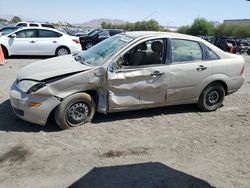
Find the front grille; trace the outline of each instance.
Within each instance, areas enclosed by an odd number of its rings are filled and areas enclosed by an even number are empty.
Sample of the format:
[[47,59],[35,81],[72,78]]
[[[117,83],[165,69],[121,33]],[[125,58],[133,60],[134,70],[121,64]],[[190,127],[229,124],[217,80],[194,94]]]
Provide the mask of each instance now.
[[14,112],[19,115],[22,116],[24,116],[24,111],[19,109],[17,109],[13,107]]

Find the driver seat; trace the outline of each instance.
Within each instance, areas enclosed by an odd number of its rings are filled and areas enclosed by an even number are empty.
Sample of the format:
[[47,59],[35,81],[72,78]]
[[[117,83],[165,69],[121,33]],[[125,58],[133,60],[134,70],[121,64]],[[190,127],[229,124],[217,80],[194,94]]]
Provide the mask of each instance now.
[[130,60],[130,65],[132,66],[136,66],[143,65],[144,61],[145,63],[146,55],[147,55],[145,51],[146,49],[147,51],[147,45],[145,42],[140,44],[135,48],[137,48],[135,52],[131,55]]

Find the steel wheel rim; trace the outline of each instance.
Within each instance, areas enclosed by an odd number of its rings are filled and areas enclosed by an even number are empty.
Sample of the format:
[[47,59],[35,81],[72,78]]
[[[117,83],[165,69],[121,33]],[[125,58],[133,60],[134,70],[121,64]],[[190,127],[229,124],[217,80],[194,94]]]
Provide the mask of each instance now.
[[58,56],[67,55],[68,54],[68,50],[64,48],[62,48],[58,50]]
[[214,90],[213,90],[209,92],[208,93],[206,97],[206,101],[207,105],[212,106],[218,103],[220,99],[220,95],[218,91]]
[[83,123],[87,121],[89,114],[90,111],[88,105],[83,101],[79,101],[71,105],[67,111],[67,120],[70,124],[72,126],[78,126],[78,125]]

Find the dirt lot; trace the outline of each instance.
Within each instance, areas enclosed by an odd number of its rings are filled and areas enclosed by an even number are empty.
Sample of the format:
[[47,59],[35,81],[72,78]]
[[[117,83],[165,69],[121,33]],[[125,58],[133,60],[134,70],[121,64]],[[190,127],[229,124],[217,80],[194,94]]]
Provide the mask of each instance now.
[[82,127],[67,131],[62,131],[51,121],[47,127],[38,126],[23,121],[17,118],[12,111],[9,100],[9,88],[16,76],[16,71],[28,64],[38,60],[29,58],[16,58],[8,59],[6,65],[0,67],[0,186],[5,188],[12,187],[89,187],[93,188],[102,187],[141,187],[146,188],[157,187],[192,188],[202,187],[245,188],[250,187],[250,64],[250,56],[244,56],[247,62],[246,73],[246,81],[243,87],[236,93],[225,98],[224,106],[215,112],[209,113],[202,112],[194,105],[188,105],[105,115],[98,114],[92,123]]

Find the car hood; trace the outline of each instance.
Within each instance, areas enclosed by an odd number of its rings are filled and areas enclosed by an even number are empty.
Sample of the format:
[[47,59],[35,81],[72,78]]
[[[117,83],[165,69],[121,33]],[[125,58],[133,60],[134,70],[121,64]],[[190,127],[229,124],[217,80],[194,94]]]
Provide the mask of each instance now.
[[36,62],[26,66],[19,71],[17,75],[18,80],[27,79],[31,79],[40,81],[46,79],[66,74],[83,71],[88,70],[93,68],[94,67],[82,64],[74,59],[74,56],[70,55],[64,55],[66,56],[62,56],[48,59],[39,61]]

